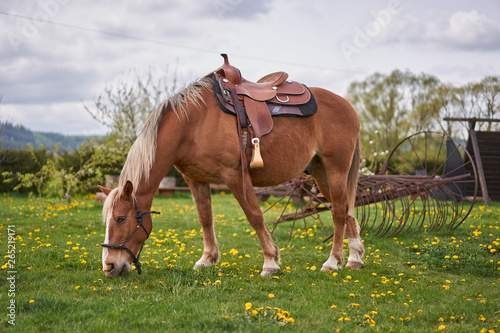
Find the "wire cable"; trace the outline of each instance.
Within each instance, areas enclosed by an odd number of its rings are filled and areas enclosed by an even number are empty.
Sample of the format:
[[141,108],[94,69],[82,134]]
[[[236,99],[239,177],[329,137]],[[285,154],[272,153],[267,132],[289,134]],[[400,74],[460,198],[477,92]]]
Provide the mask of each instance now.
[[[178,44],[170,42],[159,40],[135,36],[128,35],[120,33],[107,31],[99,29],[84,27],[71,24],[63,23],[50,20],[46,20],[35,17],[30,17],[22,15],[0,11],[0,14],[8,16],[43,22],[53,25],[89,32],[102,34],[105,35],[139,41],[185,49],[208,53],[215,54],[219,54],[222,52],[202,48]],[[306,68],[325,70],[358,74],[367,74],[364,72],[332,68],[321,66],[309,65],[301,64],[279,60],[275,60],[267,58],[252,57],[252,56],[237,54],[231,54],[232,57],[236,57],[264,62],[283,64]]]

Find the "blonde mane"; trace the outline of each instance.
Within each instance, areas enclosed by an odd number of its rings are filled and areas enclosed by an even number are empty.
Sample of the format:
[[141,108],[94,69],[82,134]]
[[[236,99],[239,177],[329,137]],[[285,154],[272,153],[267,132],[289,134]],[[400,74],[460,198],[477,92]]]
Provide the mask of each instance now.
[[212,82],[211,77],[207,76],[190,84],[182,90],[158,105],[148,118],[144,126],[130,150],[120,176],[118,184],[119,194],[114,198],[116,202],[120,196],[122,189],[128,179],[132,182],[135,193],[143,176],[147,182],[149,179],[149,172],[153,166],[156,150],[157,132],[163,113],[170,109],[177,117],[181,121],[189,119],[186,106],[191,103],[197,110],[204,102],[202,94],[203,91],[212,89]]

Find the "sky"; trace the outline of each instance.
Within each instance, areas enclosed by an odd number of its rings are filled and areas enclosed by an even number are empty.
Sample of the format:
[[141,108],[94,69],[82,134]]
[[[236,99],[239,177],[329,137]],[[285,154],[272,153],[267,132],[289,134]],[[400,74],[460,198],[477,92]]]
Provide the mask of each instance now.
[[172,85],[175,75],[179,86],[187,84],[217,69],[223,61],[219,53],[227,53],[231,63],[240,69],[246,79],[255,80],[273,71],[287,71],[292,80],[327,89],[345,97],[351,82],[360,81],[377,72],[387,74],[396,69],[434,75],[443,82],[457,86],[478,81],[489,75],[500,75],[500,1],[372,0],[339,1],[335,0],[179,0],[144,1],[70,0],[3,0],[0,5],[0,120],[23,125],[31,130],[76,135],[104,134],[109,130],[92,118],[84,107],[93,108],[95,99],[108,87],[129,79],[132,72],[145,79],[150,71],[154,79],[161,78]]

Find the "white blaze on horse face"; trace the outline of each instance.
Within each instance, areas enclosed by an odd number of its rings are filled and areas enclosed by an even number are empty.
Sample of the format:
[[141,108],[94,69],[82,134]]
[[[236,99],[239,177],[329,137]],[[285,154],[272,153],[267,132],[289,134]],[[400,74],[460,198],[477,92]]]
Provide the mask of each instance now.
[[[109,244],[109,227],[111,220],[112,215],[111,212],[110,212],[106,218],[106,228],[104,244]],[[108,254],[108,248],[103,246],[102,259],[103,270],[106,270],[107,268],[106,261]]]

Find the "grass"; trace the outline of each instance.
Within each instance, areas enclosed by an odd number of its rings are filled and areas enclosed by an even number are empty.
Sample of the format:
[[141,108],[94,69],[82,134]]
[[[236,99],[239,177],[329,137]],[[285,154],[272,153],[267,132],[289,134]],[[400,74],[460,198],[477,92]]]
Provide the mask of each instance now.
[[[500,332],[500,202],[487,207],[478,202],[465,223],[457,229],[399,235],[395,238],[373,238],[363,235],[366,252],[364,269],[358,270],[343,269],[334,273],[324,273],[319,270],[330,253],[331,244],[322,242],[325,233],[311,220],[307,231],[296,227],[289,241],[290,224],[280,224],[275,232],[282,257],[281,271],[273,277],[265,278],[259,276],[263,261],[257,238],[232,195],[220,194],[214,196],[213,201],[216,229],[221,255],[220,263],[215,267],[194,271],[192,267],[202,254],[202,235],[193,200],[187,195],[155,198],[153,209],[162,211],[162,215],[153,217],[154,230],[142,254],[143,274],[139,276],[134,270],[129,276],[112,279],[105,278],[101,268],[101,243],[105,236],[100,214],[102,207],[90,195],[75,199],[71,205],[52,203],[44,199],[13,195],[1,195],[0,200],[0,247],[7,255],[9,234],[15,234],[15,298],[10,294],[8,257],[2,259],[0,301],[4,311],[0,329],[27,332],[65,332],[121,330],[125,331],[196,332],[266,332],[289,331],[351,332],[356,331],[381,332]],[[10,325],[7,306],[15,299],[15,326]]]

